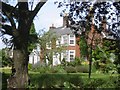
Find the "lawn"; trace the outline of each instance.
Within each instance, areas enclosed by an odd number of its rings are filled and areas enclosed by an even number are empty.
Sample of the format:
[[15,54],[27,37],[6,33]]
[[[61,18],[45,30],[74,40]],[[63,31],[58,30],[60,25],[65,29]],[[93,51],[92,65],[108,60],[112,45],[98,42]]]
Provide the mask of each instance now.
[[[105,88],[103,87],[108,88],[106,87],[111,88],[119,87],[117,85],[117,82],[115,84],[114,82],[118,80],[115,79],[119,76],[116,74],[112,75],[106,74],[98,74],[92,73],[91,79],[88,78],[88,73],[73,73],[65,74],[67,73],[63,74],[60,73],[48,74],[49,73],[45,74],[46,73],[42,74],[34,73],[35,74],[30,74],[31,80],[32,81],[31,84],[33,87],[47,88],[45,87],[54,87],[59,88],[64,87],[62,88],[70,87],[87,88]],[[67,82],[67,86],[66,84]]]
[[[88,77],[88,73],[43,73],[35,72],[31,72],[29,73],[31,84],[26,88],[112,88],[112,89],[113,90],[113,88],[116,88],[120,87],[119,82],[120,78],[118,78],[118,76],[120,77],[118,74],[112,74],[114,75],[106,74],[100,74],[92,73],[91,78],[90,80]],[[2,78],[2,83],[3,83],[2,87],[5,88],[2,90],[5,90],[6,89],[7,81],[6,81],[9,76],[11,72],[10,73],[10,69],[3,69],[2,71],[4,72]]]

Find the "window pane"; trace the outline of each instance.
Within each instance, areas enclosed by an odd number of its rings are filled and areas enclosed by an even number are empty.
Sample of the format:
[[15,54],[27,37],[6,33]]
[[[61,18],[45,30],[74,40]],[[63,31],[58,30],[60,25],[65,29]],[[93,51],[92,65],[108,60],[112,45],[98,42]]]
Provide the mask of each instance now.
[[74,44],[74,40],[70,40],[70,44]]
[[70,61],[74,60],[74,55],[70,55]]

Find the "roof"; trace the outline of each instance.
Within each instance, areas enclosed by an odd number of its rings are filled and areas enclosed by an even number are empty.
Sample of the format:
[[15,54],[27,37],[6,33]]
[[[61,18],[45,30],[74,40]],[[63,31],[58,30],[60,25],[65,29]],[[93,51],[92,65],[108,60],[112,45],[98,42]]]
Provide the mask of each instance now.
[[50,28],[50,32],[54,33],[58,36],[69,34],[74,34],[70,28],[68,27],[60,27],[51,29]]

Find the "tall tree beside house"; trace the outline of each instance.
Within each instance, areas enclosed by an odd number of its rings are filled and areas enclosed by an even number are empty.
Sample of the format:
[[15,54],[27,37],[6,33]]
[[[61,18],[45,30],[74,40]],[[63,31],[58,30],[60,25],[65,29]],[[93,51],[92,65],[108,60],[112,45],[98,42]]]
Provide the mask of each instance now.
[[[114,39],[116,39],[117,42],[120,43],[120,31],[118,27],[120,26],[120,22],[118,18],[120,17],[120,2],[109,2],[111,1],[107,2],[85,2],[79,1],[81,2],[77,2],[74,0],[72,0],[68,3],[59,3],[59,7],[63,6],[64,4],[67,8],[69,4],[70,6],[69,15],[69,19],[71,22],[70,27],[71,25],[71,27],[74,31],[76,33],[78,31],[82,32],[80,33],[91,30],[90,28],[93,26],[95,27],[95,30],[93,30],[92,37],[90,38],[92,41],[90,45],[91,50],[90,51],[90,57],[89,62],[90,60],[89,78],[91,74],[92,55],[92,48],[93,50],[92,44],[94,44],[93,40],[94,40],[95,35],[94,35],[96,31],[101,34],[104,36],[102,37],[108,38],[106,34],[103,32],[106,31],[108,35],[109,34],[113,35]],[[103,24],[102,21],[105,20],[106,20],[106,25],[109,27],[104,30],[103,28]],[[83,28],[89,27],[89,29],[83,29],[80,27],[85,27]],[[111,20],[111,22],[108,21]],[[65,11],[64,9],[63,12]]]
[[88,57],[88,51],[87,38],[86,40],[85,35],[81,36],[80,35],[79,47],[80,45],[80,50],[81,58],[85,59],[86,58]]
[[46,45],[47,43],[49,47],[50,45],[50,41],[51,39],[50,38],[51,34],[49,33],[45,33],[47,32],[44,31],[40,32],[38,37],[38,41],[40,45],[40,62],[41,64],[45,63],[46,65],[46,56],[47,52]]
[[[17,2],[16,6],[12,6],[9,4],[4,2],[0,2],[2,3],[2,13],[1,11],[2,17],[2,21],[4,21],[0,24],[2,24],[2,29],[0,29],[1,33],[2,33],[2,37],[7,34],[7,35],[11,36],[11,40],[10,40],[14,49],[13,50],[13,59],[15,70],[16,71],[14,75],[10,77],[7,81],[8,81],[8,88],[25,88],[25,87],[28,83],[28,65],[29,53],[28,51],[29,43],[32,43],[29,41],[29,37],[33,37],[30,34],[30,29],[34,18],[43,5],[45,4],[47,0],[43,0],[45,1],[43,3],[42,1],[37,3],[35,8],[30,10],[29,8],[28,1],[26,0],[26,2],[22,2],[21,0],[18,0],[18,4]],[[9,25],[5,23],[6,21],[10,23]]]
[[64,49],[64,46],[62,46],[56,47],[56,40],[59,38],[54,34],[56,33],[50,32],[51,31],[45,32],[43,30],[42,35],[40,33],[39,37],[39,41],[37,42],[39,42],[41,51],[40,52],[40,58],[41,64],[44,63],[47,65],[46,59],[47,61],[48,59],[48,65],[52,65],[53,61],[53,54],[57,53],[61,53]]

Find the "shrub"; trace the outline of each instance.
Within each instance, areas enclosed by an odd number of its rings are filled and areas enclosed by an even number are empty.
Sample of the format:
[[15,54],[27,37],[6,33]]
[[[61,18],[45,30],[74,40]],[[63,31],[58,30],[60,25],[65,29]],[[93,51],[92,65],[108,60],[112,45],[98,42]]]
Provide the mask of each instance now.
[[63,66],[57,66],[56,69],[57,69],[57,73],[66,73],[66,72]]
[[75,67],[76,71],[76,72],[87,73],[89,72],[89,67],[85,65],[83,66],[77,66]]
[[50,67],[38,66],[40,67],[36,67],[32,69],[32,71],[42,73],[49,73],[50,69]]
[[96,88],[102,85],[102,83],[103,85],[105,81],[102,79],[87,79],[85,80],[84,81],[84,85],[82,85],[86,88]]
[[83,84],[83,82],[81,78],[81,77],[76,76],[78,77],[72,76],[71,76],[68,81],[73,84],[73,85],[77,87],[78,85],[80,89],[81,88]]
[[81,65],[81,59],[77,57],[75,57],[75,65]]
[[96,62],[95,60],[93,64],[96,69],[99,69],[100,67],[99,63],[100,61],[98,59]]
[[120,65],[118,65],[117,67],[117,71],[120,75]]
[[33,69],[34,72],[45,73],[66,73],[66,71],[65,71],[63,66],[59,65],[57,66],[45,66],[47,67],[43,66],[40,66]]
[[28,64],[28,70],[31,70],[32,68],[32,64]]
[[75,67],[76,65],[75,61],[70,61],[72,62],[67,62],[67,66],[70,66]]
[[75,67],[71,66],[66,66],[65,69],[67,73],[75,73],[76,71]]

